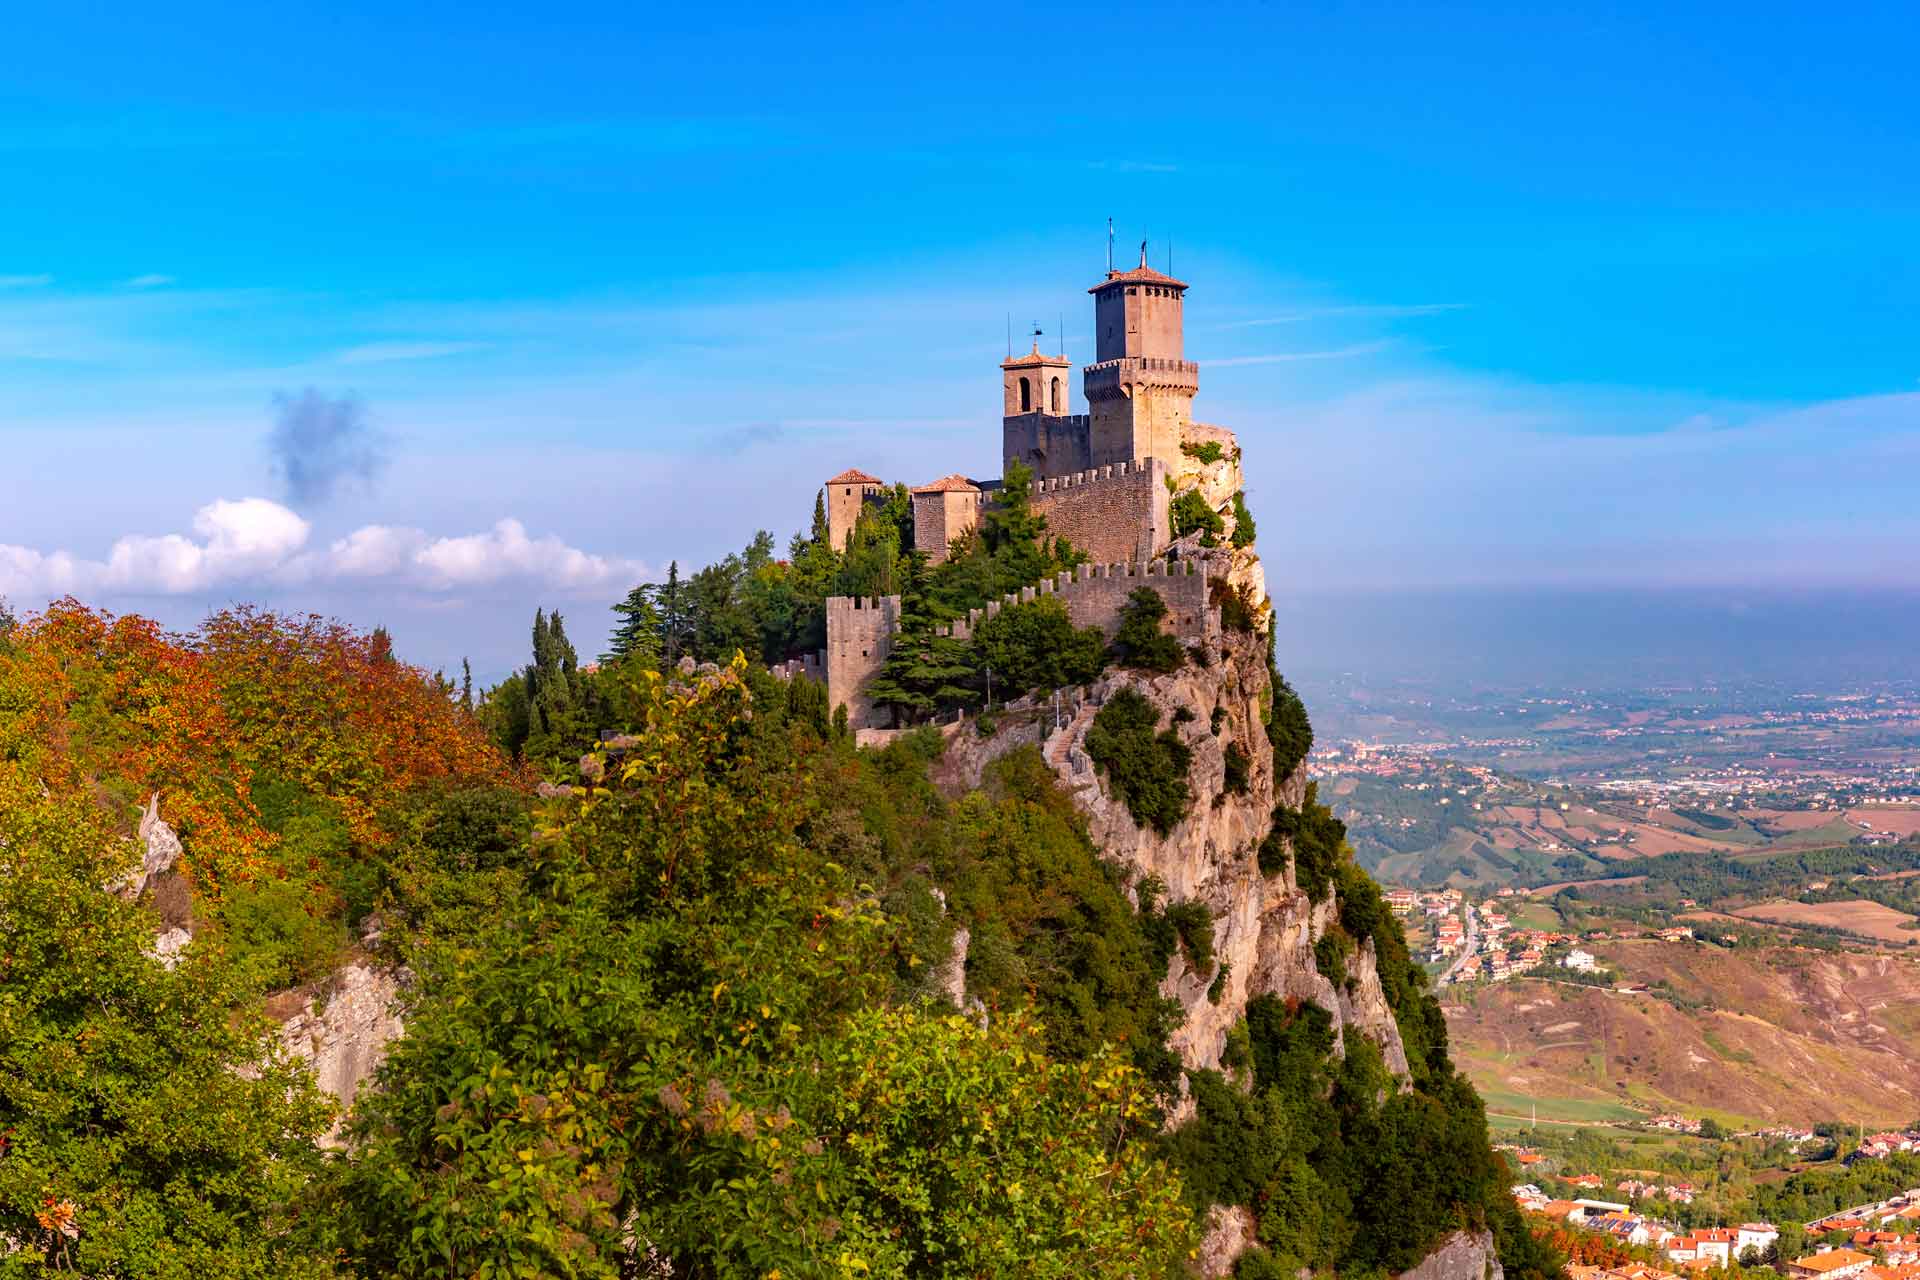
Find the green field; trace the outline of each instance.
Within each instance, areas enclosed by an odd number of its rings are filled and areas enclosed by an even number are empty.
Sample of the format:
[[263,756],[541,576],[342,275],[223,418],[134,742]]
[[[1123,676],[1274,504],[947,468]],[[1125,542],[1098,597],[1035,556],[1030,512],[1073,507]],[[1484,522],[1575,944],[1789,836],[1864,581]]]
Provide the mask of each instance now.
[[1475,1084],[1489,1112],[1520,1118],[1523,1123],[1537,1109],[1539,1120],[1593,1124],[1646,1119],[1648,1114],[1607,1100],[1545,1097],[1535,1097],[1507,1089]]

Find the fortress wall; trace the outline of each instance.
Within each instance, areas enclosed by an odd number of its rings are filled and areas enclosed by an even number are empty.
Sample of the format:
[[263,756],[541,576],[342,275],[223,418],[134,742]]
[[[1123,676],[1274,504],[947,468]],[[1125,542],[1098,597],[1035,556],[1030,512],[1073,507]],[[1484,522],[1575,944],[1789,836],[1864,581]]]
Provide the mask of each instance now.
[[770,674],[780,678],[787,679],[803,675],[812,680],[823,683],[826,679],[825,652],[821,651],[785,660],[769,667]]
[[1036,476],[1043,478],[1066,476],[1086,470],[1093,465],[1090,443],[1090,419],[1086,414],[1065,416],[1040,413],[1008,415],[1003,420],[1003,464],[1020,461],[1032,468]]
[[1135,463],[1121,462],[1066,476],[1037,480],[1030,491],[1033,510],[1046,516],[1049,534],[1065,538],[1095,562],[1109,564],[1148,560],[1171,540],[1166,464],[1154,457]]
[[827,601],[827,641],[826,662],[829,705],[846,705],[849,725],[854,729],[880,727],[878,714],[864,692],[867,681],[883,667],[899,623],[901,597],[830,597]]
[[939,493],[918,493],[913,496],[914,547],[927,553],[930,564],[940,564],[948,557],[950,541],[977,526],[984,495],[978,491],[952,491]]
[[1002,608],[1050,595],[1062,600],[1075,627],[1097,626],[1110,636],[1118,629],[1122,609],[1133,591],[1146,586],[1158,592],[1169,608],[1164,626],[1187,644],[1218,640],[1223,631],[1219,611],[1210,601],[1209,579],[1225,575],[1227,561],[1205,558],[1186,561],[1085,565],[973,611],[941,632],[965,639],[985,618],[995,616]]

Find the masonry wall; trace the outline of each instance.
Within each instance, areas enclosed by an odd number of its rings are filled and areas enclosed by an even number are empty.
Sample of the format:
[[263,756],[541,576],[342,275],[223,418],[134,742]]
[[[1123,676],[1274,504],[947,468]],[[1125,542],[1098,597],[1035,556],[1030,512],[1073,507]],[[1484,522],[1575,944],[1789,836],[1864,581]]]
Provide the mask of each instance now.
[[834,706],[846,705],[851,728],[880,727],[885,716],[876,713],[864,690],[867,682],[884,664],[899,624],[901,596],[881,597],[830,597],[827,601],[827,637],[826,666],[829,703]]
[[1049,535],[1063,537],[1097,563],[1147,562],[1171,541],[1167,466],[1156,457],[1140,463],[1119,463],[1066,476],[1035,481],[1031,496],[1033,510],[1046,516]]
[[830,543],[835,550],[844,550],[865,504],[871,500],[878,501],[883,495],[883,487],[870,484],[842,484],[827,485],[826,501]]
[[977,526],[984,495],[979,491],[958,491],[917,493],[913,496],[914,548],[926,552],[931,564],[941,564],[948,556],[950,541]]
[[1219,610],[1210,603],[1210,579],[1226,575],[1229,560],[1204,558],[1186,561],[1084,565],[972,612],[942,632],[967,639],[983,619],[994,616],[1004,607],[1050,595],[1062,601],[1075,627],[1097,626],[1110,636],[1118,629],[1121,611],[1133,591],[1146,586],[1158,592],[1169,608],[1163,626],[1187,644],[1218,640],[1222,634]]
[[1059,415],[1029,413],[1009,415],[1003,419],[1003,462],[1007,464],[1018,461],[1032,468],[1037,477],[1048,478],[1068,475],[1087,470],[1094,465],[1090,447],[1090,420],[1088,415]]

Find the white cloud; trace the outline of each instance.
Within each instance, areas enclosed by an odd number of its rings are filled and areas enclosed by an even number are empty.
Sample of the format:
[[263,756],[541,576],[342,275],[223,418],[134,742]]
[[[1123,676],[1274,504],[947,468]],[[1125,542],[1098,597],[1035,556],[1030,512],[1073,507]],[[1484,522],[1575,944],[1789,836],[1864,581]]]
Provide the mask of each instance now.
[[649,576],[640,562],[583,551],[552,535],[534,538],[518,520],[504,518],[484,533],[440,538],[416,528],[369,524],[331,542],[324,550],[307,550],[312,526],[291,509],[264,498],[213,501],[196,512],[191,534],[124,535],[97,561],[61,549],[49,552],[0,543],[0,593],[23,601],[70,593],[142,596],[182,595],[218,588],[280,588],[308,583],[377,585],[428,593],[448,593],[521,582],[564,591],[619,587]]
[[338,364],[365,364],[438,358],[467,352],[487,347],[485,343],[453,341],[394,341],[366,344],[341,351],[335,358]]
[[45,286],[51,284],[54,278],[51,274],[24,274],[0,275],[0,289],[15,288],[29,288]]
[[175,276],[157,273],[148,273],[135,276],[124,282],[127,288],[141,289],[161,287],[175,283]]

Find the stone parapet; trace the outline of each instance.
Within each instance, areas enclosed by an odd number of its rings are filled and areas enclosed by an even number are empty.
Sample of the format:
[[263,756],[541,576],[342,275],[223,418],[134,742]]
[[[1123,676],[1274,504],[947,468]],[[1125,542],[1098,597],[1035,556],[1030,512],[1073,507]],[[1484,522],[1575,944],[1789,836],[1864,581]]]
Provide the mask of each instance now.
[[1122,609],[1132,592],[1144,586],[1156,590],[1168,607],[1167,629],[1187,644],[1218,641],[1222,633],[1220,611],[1211,601],[1210,579],[1224,575],[1230,562],[1224,557],[1209,556],[1170,562],[1161,560],[1082,565],[970,611],[966,617],[938,629],[941,635],[967,640],[984,620],[998,615],[1001,609],[1049,595],[1063,602],[1075,627],[1097,626],[1110,635],[1117,630]]
[[1035,480],[1029,495],[1033,511],[1047,518],[1047,534],[1064,539],[1098,563],[1146,562],[1171,542],[1167,465],[1152,456],[1137,462],[1116,462],[1067,475]]

